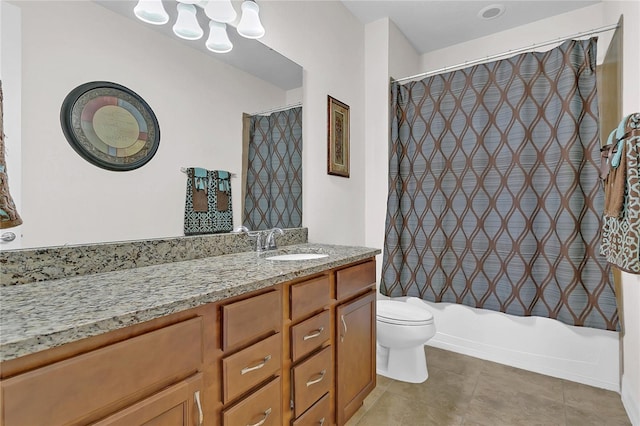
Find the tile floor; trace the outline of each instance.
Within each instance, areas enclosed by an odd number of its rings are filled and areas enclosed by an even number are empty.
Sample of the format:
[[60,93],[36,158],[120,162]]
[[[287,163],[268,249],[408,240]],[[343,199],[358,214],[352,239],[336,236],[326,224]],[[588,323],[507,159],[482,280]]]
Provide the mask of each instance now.
[[619,394],[612,392],[503,365],[426,346],[429,374],[429,379],[421,384],[409,384],[378,376],[377,387],[365,401],[363,407],[348,421],[347,426],[413,426],[430,425],[517,426],[521,425],[612,426],[631,424],[622,405]]

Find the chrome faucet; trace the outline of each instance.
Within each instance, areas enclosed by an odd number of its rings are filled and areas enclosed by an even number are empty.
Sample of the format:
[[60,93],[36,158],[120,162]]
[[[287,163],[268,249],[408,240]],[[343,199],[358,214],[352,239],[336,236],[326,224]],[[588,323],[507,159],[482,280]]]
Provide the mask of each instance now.
[[277,246],[275,236],[276,231],[279,235],[284,235],[284,231],[280,228],[276,227],[269,231],[265,244],[264,248],[267,250],[276,250]]
[[242,225],[234,229],[231,233],[240,234],[246,233],[248,237],[252,238],[256,237],[256,252],[260,252],[265,249],[265,245],[263,241],[263,235],[261,231],[257,231],[251,232],[246,226]]

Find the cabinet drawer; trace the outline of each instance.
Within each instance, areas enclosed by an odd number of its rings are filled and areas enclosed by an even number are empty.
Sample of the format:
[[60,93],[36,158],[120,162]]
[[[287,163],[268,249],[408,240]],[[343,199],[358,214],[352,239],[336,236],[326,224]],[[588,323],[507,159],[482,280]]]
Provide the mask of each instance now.
[[337,271],[336,276],[337,287],[336,292],[336,296],[338,300],[342,299],[365,289],[375,284],[376,282],[376,274],[375,261],[370,261],[350,267]]
[[278,333],[239,352],[223,359],[223,401],[225,404],[265,380],[279,372],[281,368],[281,353],[282,349],[281,338],[281,334]]
[[328,426],[333,423],[331,422],[330,399],[330,394],[326,394],[306,412],[299,418],[292,422],[292,426]]
[[296,325],[291,328],[291,355],[294,362],[318,348],[326,341],[330,338],[330,312],[326,310]]
[[235,349],[260,337],[280,330],[282,320],[280,291],[273,291],[227,305],[222,307],[222,347],[223,351]]
[[330,293],[330,284],[329,275],[320,277],[296,284],[292,285],[290,289],[291,305],[291,314],[290,318],[294,321],[300,319],[309,314],[322,309],[330,303],[331,294]]
[[324,349],[317,354],[293,368],[294,404],[294,417],[298,417],[312,405],[321,397],[330,390],[333,379],[332,346]]
[[278,377],[234,406],[228,409],[223,412],[223,426],[230,426],[259,425],[264,426],[282,426],[281,404],[281,394],[282,392],[280,378]]
[[67,424],[86,423],[95,419],[95,417],[118,408],[122,401],[135,395],[148,395],[176,381],[187,377],[201,368],[203,356],[202,331],[202,319],[197,317],[44,367],[1,381],[5,425],[40,425],[46,419],[47,424]]

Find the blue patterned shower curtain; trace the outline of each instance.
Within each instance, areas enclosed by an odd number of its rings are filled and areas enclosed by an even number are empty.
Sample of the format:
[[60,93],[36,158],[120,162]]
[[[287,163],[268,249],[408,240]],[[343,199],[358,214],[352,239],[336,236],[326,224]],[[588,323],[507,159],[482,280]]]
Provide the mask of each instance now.
[[255,115],[250,117],[250,127],[246,189],[243,217],[243,224],[252,230],[263,230],[275,227],[284,228],[293,228],[302,226],[302,106],[266,115]]
[[598,173],[599,151],[598,111],[596,87],[596,38],[582,41],[568,41],[548,52],[528,53],[435,76],[403,85],[392,83],[390,171],[381,293],[390,296],[415,296],[434,302],[451,302],[523,316],[539,316],[557,319],[567,324],[613,330],[618,328],[617,309],[609,268],[598,253],[603,199]]

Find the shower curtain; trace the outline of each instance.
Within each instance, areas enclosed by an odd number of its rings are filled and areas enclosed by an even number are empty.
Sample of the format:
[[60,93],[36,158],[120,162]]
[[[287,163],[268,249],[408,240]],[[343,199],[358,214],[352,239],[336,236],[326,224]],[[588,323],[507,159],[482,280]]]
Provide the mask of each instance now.
[[390,296],[415,296],[434,302],[451,302],[523,316],[538,316],[556,319],[568,324],[614,330],[618,327],[617,309],[608,266],[597,253],[603,198],[598,176],[599,147],[596,84],[596,40],[568,41],[547,52],[528,53],[431,77],[404,85],[392,84],[390,168],[381,293]]
[[247,176],[246,181],[246,193],[244,203],[243,224],[252,230],[261,230],[275,227],[284,228],[293,228],[302,226],[302,106],[266,115],[255,115],[250,117]]

